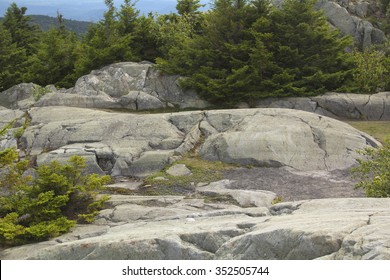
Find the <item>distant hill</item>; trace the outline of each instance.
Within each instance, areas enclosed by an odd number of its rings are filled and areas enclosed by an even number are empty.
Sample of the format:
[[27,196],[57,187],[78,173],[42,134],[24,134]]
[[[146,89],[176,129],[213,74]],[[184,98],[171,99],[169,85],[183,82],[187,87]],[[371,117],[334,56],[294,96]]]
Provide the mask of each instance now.
[[[41,29],[41,30],[46,31],[53,27],[57,27],[57,18],[48,16],[40,15],[28,15],[32,20],[32,24],[34,24],[38,25]],[[84,35],[87,31],[89,26],[93,24],[92,22],[81,21],[64,19],[64,24],[66,28],[67,29],[74,32],[79,36]],[[0,22],[2,19],[4,18],[0,18]]]

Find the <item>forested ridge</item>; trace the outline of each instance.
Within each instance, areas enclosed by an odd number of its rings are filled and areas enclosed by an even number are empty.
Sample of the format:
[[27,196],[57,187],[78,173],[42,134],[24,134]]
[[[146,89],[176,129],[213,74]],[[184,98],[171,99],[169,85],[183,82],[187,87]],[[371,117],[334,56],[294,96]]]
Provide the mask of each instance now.
[[[322,12],[314,9],[314,0],[284,0],[280,8],[273,7],[268,0],[214,0],[209,11],[201,12],[200,0],[177,0],[177,13],[160,15],[156,14],[141,15],[135,7],[135,1],[127,0],[117,9],[113,0],[104,0],[107,8],[101,21],[90,26],[86,34],[81,38],[67,28],[61,13],[57,17],[57,24],[45,32],[32,23],[24,7],[19,7],[14,3],[8,8],[0,25],[0,92],[22,82],[33,82],[40,85],[54,84],[58,87],[71,87],[79,77],[103,66],[122,61],[152,61],[162,72],[184,76],[181,82],[182,87],[194,88],[203,98],[218,104],[228,104],[268,97],[305,96],[322,94],[328,91],[343,91],[371,93],[390,89],[389,46],[377,46],[362,50],[355,47],[352,38],[340,36],[339,31],[331,28]],[[388,5],[387,1],[382,1],[384,11]]]
[[[58,19],[55,17],[48,16],[42,15],[29,15],[30,21],[28,22],[32,25],[37,25],[41,31],[48,31],[52,28],[56,28],[58,24]],[[93,22],[82,21],[66,19],[63,19],[63,24],[66,29],[75,33],[80,37],[87,33],[88,29],[90,25],[93,25]],[[2,16],[1,18],[0,16],[0,23],[3,19]]]

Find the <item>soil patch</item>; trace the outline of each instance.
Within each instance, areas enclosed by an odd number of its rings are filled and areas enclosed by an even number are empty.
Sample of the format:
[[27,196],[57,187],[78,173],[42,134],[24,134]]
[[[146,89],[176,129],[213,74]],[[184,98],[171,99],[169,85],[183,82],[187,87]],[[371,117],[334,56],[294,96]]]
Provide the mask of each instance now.
[[238,168],[224,172],[224,178],[235,181],[231,184],[231,188],[237,189],[256,190],[263,190],[272,191],[285,201],[292,201],[312,199],[331,198],[365,197],[363,189],[354,189],[356,181],[352,178],[349,170],[321,171],[297,171],[290,168],[283,167],[281,168]]

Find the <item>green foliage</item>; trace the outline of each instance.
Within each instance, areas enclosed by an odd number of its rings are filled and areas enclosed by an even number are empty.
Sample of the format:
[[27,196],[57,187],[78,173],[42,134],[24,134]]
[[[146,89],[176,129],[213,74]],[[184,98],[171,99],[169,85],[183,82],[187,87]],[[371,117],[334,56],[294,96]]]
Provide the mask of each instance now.
[[383,146],[376,149],[368,148],[361,152],[365,156],[370,158],[366,160],[358,159],[359,166],[355,167],[352,171],[355,177],[361,181],[356,184],[356,188],[363,188],[365,192],[368,197],[390,197],[390,139],[389,137]]
[[210,101],[219,104],[223,103],[228,105],[243,101],[250,102],[257,99],[272,96],[302,96],[318,94],[339,88],[351,75],[352,64],[343,50],[352,43],[351,38],[340,38],[339,32],[331,30],[324,16],[313,8],[314,2],[310,0],[295,1],[291,0],[284,1],[281,9],[273,9],[267,0],[238,1],[226,0],[216,0],[211,11],[205,15],[201,33],[188,36],[181,36],[178,44],[171,47],[166,58],[158,60],[159,68],[168,73],[182,75],[188,77],[182,81],[182,86],[196,89],[201,95]]
[[26,52],[22,47],[18,47],[16,43],[12,41],[11,33],[1,24],[0,25],[0,84],[0,91],[6,90],[10,87],[22,81],[22,70],[17,68],[23,68],[23,64],[25,60],[26,56]]
[[271,204],[274,205],[280,203],[282,203],[284,201],[283,197],[277,196],[272,202]]
[[92,222],[98,211],[102,209],[108,197],[104,196],[98,198],[98,194],[104,189],[104,185],[110,181],[110,176],[100,176],[96,174],[84,175],[85,161],[82,157],[72,156],[67,164],[60,164],[55,161],[47,165],[42,165],[37,168],[35,178],[24,174],[29,166],[28,161],[17,162],[17,152],[11,149],[0,152],[0,167],[6,167],[6,172],[1,175],[0,185],[8,194],[0,198],[0,242],[4,245],[15,245],[44,240],[54,237],[66,232],[78,222]]
[[13,120],[6,125],[0,129],[0,137],[4,136],[5,135],[6,135],[9,130],[10,129],[11,129],[16,121],[17,120]]
[[32,94],[34,98],[34,100],[38,101],[41,97],[45,95],[45,94],[50,92],[50,89],[47,87],[43,87],[38,85],[34,85],[33,89],[32,90]]
[[36,42],[37,38],[36,34],[40,31],[37,26],[29,24],[31,19],[25,15],[27,8],[23,7],[19,8],[16,3],[12,3],[7,10],[3,20],[2,24],[10,33],[13,43],[16,43],[17,47],[20,47],[26,50],[26,54],[30,55],[34,53],[35,47],[34,43]]
[[[11,164],[18,159],[18,155],[16,151],[14,149],[8,148],[8,149],[1,151],[0,152],[0,168],[2,168]],[[1,183],[0,181],[0,185],[1,187]]]
[[271,47],[271,49],[274,54],[277,65],[282,69],[281,73],[284,75],[281,86],[275,91],[279,95],[306,95],[321,94],[327,91],[336,90],[345,83],[350,77],[353,65],[348,56],[345,52],[345,48],[352,45],[352,39],[348,37],[340,38],[340,32],[331,29],[322,12],[314,9],[315,1],[309,0],[284,0],[281,10],[275,10],[271,15],[272,22],[271,26],[272,30],[275,35]]
[[85,54],[78,62],[77,69],[77,73],[86,73],[92,69],[96,69],[115,62],[126,61],[138,61],[135,54],[131,47],[133,41],[133,37],[132,33],[135,27],[135,22],[139,12],[134,9],[134,4],[127,0],[125,2],[121,7],[120,11],[117,11],[112,0],[104,0],[108,10],[104,14],[104,18],[95,25],[90,28],[84,39],[83,51]]
[[388,59],[386,59],[384,52],[373,48],[364,50],[363,52],[358,51],[354,51],[352,55],[356,68],[354,69],[352,85],[350,91],[361,93],[375,93],[379,91],[384,90],[386,86],[386,78],[389,73],[386,69],[386,63],[388,63]]
[[[47,16],[41,15],[31,15],[30,17],[32,23],[38,25],[40,29],[41,30],[45,32],[58,27],[58,18],[54,17]],[[93,25],[93,23],[84,21],[72,20],[67,19],[63,19],[63,24],[66,30],[73,32],[80,38],[86,33],[89,27],[89,26]]]
[[[59,87],[71,87],[77,79],[93,70],[117,62],[146,60],[158,63],[158,69],[170,74],[182,75],[181,85],[186,88],[193,88],[204,98],[219,106],[229,106],[240,101],[247,101],[250,105],[260,98],[317,95],[329,91],[375,92],[381,90],[390,90],[390,52],[386,47],[380,50],[366,50],[362,53],[356,51],[352,55],[346,54],[346,47],[353,44],[351,38],[341,37],[338,31],[332,29],[321,12],[313,8],[314,0],[284,0],[281,9],[274,8],[269,0],[214,0],[211,4],[212,9],[206,12],[200,12],[201,5],[199,0],[177,0],[177,14],[159,15],[155,14],[141,15],[135,7],[136,1],[126,0],[116,9],[113,0],[105,0],[107,9],[102,20],[92,25],[82,39],[65,28],[66,21],[58,14],[56,27],[44,32],[39,31],[37,27],[31,24],[31,18],[26,15],[26,8],[11,4],[0,24],[0,91],[22,82],[32,82],[42,85],[53,84]],[[382,0],[385,13],[389,0]]]
[[200,14],[199,9],[200,8],[205,6],[205,5],[200,4],[200,0],[178,0],[177,3],[176,8],[180,16],[181,15],[193,15]]
[[[25,75],[25,79],[41,85],[55,84],[56,86],[63,87],[71,87],[77,78],[75,71],[76,62],[80,56],[80,42],[75,34],[66,30],[61,24],[57,29],[52,29],[42,34],[35,54],[29,57],[28,62],[27,74]],[[45,88],[34,88],[34,97],[37,101],[45,92]]]
[[390,121],[348,121],[346,122],[355,128],[368,134],[372,136],[377,140],[384,144],[388,135],[390,135]]
[[[194,155],[188,155],[182,159],[173,164],[185,164],[189,170],[191,170],[192,174],[187,176],[172,176],[164,172],[170,167],[167,167],[163,170],[146,178],[145,180],[145,184],[149,184],[152,186],[167,186],[174,187],[172,186],[188,187],[192,184],[203,183],[208,183],[222,179],[222,171],[229,170],[234,166],[225,163],[219,162],[212,162],[204,160]],[[167,180],[154,180],[158,177],[163,177]]]

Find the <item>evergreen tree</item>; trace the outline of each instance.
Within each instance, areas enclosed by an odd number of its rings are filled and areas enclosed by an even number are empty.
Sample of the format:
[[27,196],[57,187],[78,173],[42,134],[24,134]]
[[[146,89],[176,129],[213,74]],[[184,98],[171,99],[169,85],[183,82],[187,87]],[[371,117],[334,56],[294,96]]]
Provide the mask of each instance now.
[[273,9],[267,0],[215,0],[211,11],[206,14],[202,33],[192,37],[182,39],[182,44],[170,49],[167,58],[158,60],[161,69],[169,73],[179,74],[189,77],[182,82],[182,86],[195,88],[201,95],[215,103],[235,103],[241,100],[250,102],[259,98],[271,96],[296,96],[320,94],[328,90],[334,90],[340,87],[351,75],[352,64],[344,49],[351,44],[350,38],[340,38],[339,33],[331,30],[325,18],[320,11],[313,10],[313,0],[285,0],[281,9]]
[[176,8],[180,16],[181,15],[192,15],[199,14],[199,8],[201,8],[205,6],[205,5],[200,4],[200,0],[178,0],[177,3]]
[[25,52],[22,48],[18,48],[16,44],[12,42],[12,37],[8,30],[4,28],[2,24],[0,24],[0,79],[0,92],[7,89],[17,83],[21,81],[22,74],[23,70],[18,67],[22,65],[26,56]]
[[0,71],[0,90],[4,90],[23,81],[23,77],[26,72],[27,62],[27,57],[35,52],[36,48],[36,42],[38,41],[39,35],[38,28],[29,24],[30,18],[25,15],[27,8],[24,7],[20,8],[14,3],[12,3],[7,10],[3,20],[0,24]]
[[194,33],[201,34],[202,30],[203,14],[198,10],[206,5],[200,4],[200,0],[178,0],[177,3],[176,8],[178,12],[179,15],[191,25],[193,34]]
[[350,38],[345,37],[341,39],[339,32],[331,29],[321,11],[315,10],[313,7],[315,2],[311,0],[284,0],[281,9],[275,9],[271,15],[272,29],[274,36],[271,48],[277,62],[278,66],[282,69],[281,73],[273,77],[274,81],[282,86],[274,92],[276,96],[305,95],[321,94],[326,91],[338,89],[351,75],[352,62],[348,60],[348,56],[345,51],[346,47],[351,46],[352,42]]
[[155,62],[156,58],[162,55],[160,47],[161,47],[159,32],[159,28],[156,17],[151,13],[146,16],[144,14],[137,19],[136,26],[135,30],[133,34],[133,41],[132,48],[136,54],[139,61],[146,60],[146,61]]
[[90,28],[84,39],[83,52],[85,54],[77,63],[77,74],[82,75],[88,73],[91,69],[96,69],[109,64],[122,61],[136,61],[137,59],[131,47],[133,41],[132,34],[133,29],[135,26],[135,19],[138,14],[135,10],[131,1],[125,1],[118,13],[115,7],[113,0],[104,0],[108,10],[104,14],[104,18],[97,24]]
[[61,87],[71,87],[78,77],[75,74],[75,63],[79,56],[80,43],[75,33],[66,30],[63,24],[62,15],[58,14],[57,18],[58,22],[58,27],[54,29],[54,28],[42,34],[38,47],[37,52],[29,58],[28,62],[29,66],[25,79],[44,86],[50,84],[54,84]]
[[29,23],[31,19],[25,15],[27,8],[23,7],[19,8],[16,3],[12,3],[6,12],[2,23],[4,27],[8,30],[12,38],[12,42],[16,44],[17,47],[25,49],[27,55],[32,55],[35,51],[35,43],[37,42],[39,29],[38,27]]
[[[241,100],[249,101],[264,95],[266,89],[264,87],[270,84],[266,82],[268,73],[274,71],[272,57],[262,41],[268,36],[266,31],[269,24],[267,19],[269,11],[269,2],[264,0],[251,1],[239,0],[218,0],[214,2],[212,10],[205,15],[203,34],[197,34],[192,38],[183,38],[183,44],[171,49],[166,60],[158,60],[161,69],[169,73],[176,73],[189,77],[181,82],[184,87],[195,88],[201,95],[215,103],[235,103]],[[266,66],[267,70],[262,69],[262,65]]]

